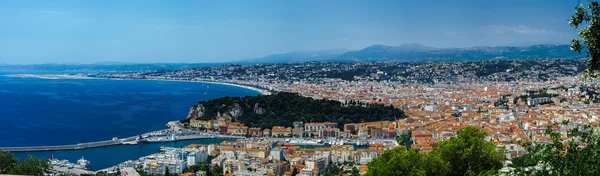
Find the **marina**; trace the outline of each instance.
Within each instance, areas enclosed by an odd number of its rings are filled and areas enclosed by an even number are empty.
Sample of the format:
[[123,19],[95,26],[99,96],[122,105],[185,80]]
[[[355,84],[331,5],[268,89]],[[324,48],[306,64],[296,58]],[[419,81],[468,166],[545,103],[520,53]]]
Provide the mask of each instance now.
[[102,169],[110,168],[125,161],[138,159],[141,157],[153,154],[159,152],[161,147],[165,147],[178,148],[190,145],[191,144],[218,144],[224,141],[231,141],[227,139],[208,138],[202,139],[181,140],[173,142],[155,143],[140,143],[136,145],[115,145],[103,147],[89,148],[74,150],[43,151],[25,152],[10,152],[18,158],[25,159],[30,155],[39,158],[57,158],[61,160],[67,160],[73,163],[77,163],[77,161],[83,157],[90,162],[90,167],[89,171],[98,171]]
[[164,129],[166,130],[161,130],[147,133],[142,135],[134,136],[122,139],[114,138],[112,140],[92,142],[86,143],[82,143],[67,145],[45,146],[37,146],[15,147],[0,147],[0,151],[1,150],[12,152],[25,152],[46,151],[69,150],[74,150],[90,148],[113,146],[114,145],[134,145],[146,142],[150,143],[169,142],[174,142],[183,140],[206,139],[212,138],[231,139],[242,139],[245,137],[228,135],[207,133],[203,133],[191,130],[181,129]]
[[77,175],[86,174],[94,174],[97,173],[89,170],[90,164],[90,162],[82,157],[82,158],[78,160],[76,164],[72,163],[68,160],[60,160],[52,156],[52,157],[48,158],[49,163],[52,171],[62,173],[69,173]]

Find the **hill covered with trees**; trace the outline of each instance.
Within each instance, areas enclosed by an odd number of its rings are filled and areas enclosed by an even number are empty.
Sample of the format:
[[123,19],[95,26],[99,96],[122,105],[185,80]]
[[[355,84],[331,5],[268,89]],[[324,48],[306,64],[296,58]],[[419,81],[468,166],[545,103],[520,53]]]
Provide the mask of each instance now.
[[309,122],[335,122],[341,125],[347,123],[367,122],[385,120],[392,120],[405,118],[404,112],[396,107],[379,104],[365,104],[352,101],[343,103],[338,101],[330,100],[317,100],[292,93],[279,92],[272,95],[265,95],[241,97],[224,97],[206,101],[202,101],[192,107],[186,120],[193,118],[204,120],[215,119],[220,116],[223,116],[234,121],[240,122],[250,127],[270,128],[273,126],[282,126],[291,127],[294,121]]

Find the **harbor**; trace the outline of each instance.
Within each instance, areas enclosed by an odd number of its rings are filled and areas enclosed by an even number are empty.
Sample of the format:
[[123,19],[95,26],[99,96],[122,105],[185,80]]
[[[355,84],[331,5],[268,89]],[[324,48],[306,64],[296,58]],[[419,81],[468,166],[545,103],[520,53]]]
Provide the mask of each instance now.
[[84,158],[82,157],[81,159],[77,160],[77,163],[72,163],[68,160],[60,160],[56,158],[52,157],[48,158],[51,168],[50,170],[54,172],[63,173],[68,173],[77,175],[88,174],[94,174],[97,173],[89,170],[90,162]]
[[114,138],[110,140],[82,143],[66,145],[46,146],[36,146],[14,147],[0,147],[0,151],[1,150],[12,152],[25,152],[46,151],[69,150],[74,150],[90,148],[113,146],[114,145],[133,145],[141,143],[170,142],[185,140],[204,139],[214,138],[231,139],[240,139],[245,137],[210,133],[204,133],[192,130],[184,129],[165,129],[161,130],[147,133],[122,139]]
[[25,159],[30,155],[40,159],[56,158],[62,160],[67,160],[73,163],[77,163],[77,161],[83,157],[91,162],[88,171],[94,171],[94,172],[108,168],[129,160],[136,160],[141,157],[153,154],[159,152],[161,147],[179,148],[193,144],[218,144],[224,141],[234,141],[234,140],[214,138],[207,138],[205,139],[201,139],[181,140],[174,142],[150,143],[140,143],[136,145],[115,145],[103,147],[89,148],[74,150],[39,151],[29,152],[10,152],[18,158]]

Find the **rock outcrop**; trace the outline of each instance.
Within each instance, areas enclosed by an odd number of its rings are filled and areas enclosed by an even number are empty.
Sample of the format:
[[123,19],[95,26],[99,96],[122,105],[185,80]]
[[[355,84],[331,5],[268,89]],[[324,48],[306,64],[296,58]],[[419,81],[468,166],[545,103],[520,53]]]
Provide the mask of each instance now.
[[255,103],[254,108],[254,113],[261,115],[265,114],[266,112],[266,110],[264,108],[260,107],[258,103]]
[[237,118],[243,115],[244,112],[242,107],[238,104],[236,103],[229,107],[229,108],[225,113],[225,115],[228,120],[232,120],[237,121]]
[[186,118],[186,119],[197,118],[204,116],[205,108],[202,104],[198,104],[191,107],[187,117]]

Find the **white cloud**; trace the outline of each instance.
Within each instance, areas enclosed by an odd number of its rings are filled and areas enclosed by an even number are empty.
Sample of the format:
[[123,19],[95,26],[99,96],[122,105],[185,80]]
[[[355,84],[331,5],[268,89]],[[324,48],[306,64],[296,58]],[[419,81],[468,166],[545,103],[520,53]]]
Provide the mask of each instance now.
[[548,35],[557,34],[557,32],[551,30],[543,29],[538,29],[525,26],[522,25],[518,26],[493,25],[488,25],[490,26],[484,26],[480,28],[489,34],[509,34],[530,35]]

